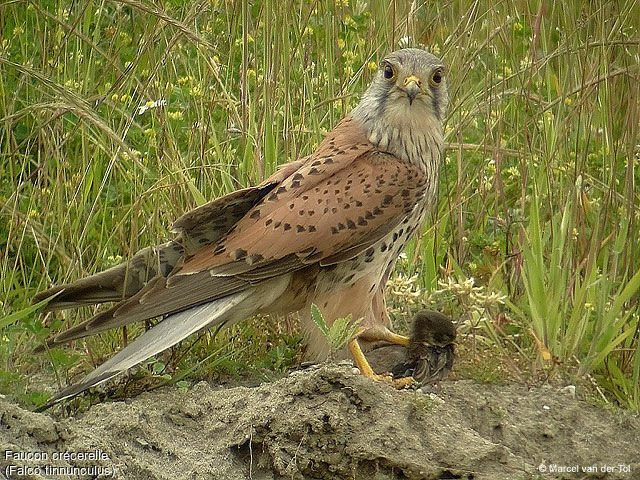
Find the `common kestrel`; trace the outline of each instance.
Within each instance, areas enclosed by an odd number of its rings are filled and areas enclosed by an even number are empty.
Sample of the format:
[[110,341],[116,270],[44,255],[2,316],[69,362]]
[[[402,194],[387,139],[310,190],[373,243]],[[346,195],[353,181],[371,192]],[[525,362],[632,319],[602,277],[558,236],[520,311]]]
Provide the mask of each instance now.
[[63,291],[45,307],[52,310],[106,302],[117,302],[110,308],[48,340],[51,346],[138,321],[164,316],[162,320],[78,382],[61,392],[53,401],[71,397],[118,374],[205,327],[238,322],[256,314],[283,315],[296,311],[300,314],[310,359],[325,358],[330,347],[311,319],[310,306],[316,304],[329,324],[336,318],[350,316],[361,321],[361,330],[348,346],[364,375],[375,377],[361,351],[380,339],[407,345],[407,338],[392,333],[383,295],[384,286],[400,252],[432,206],[436,192],[443,147],[442,125],[448,103],[444,63],[431,53],[417,49],[402,49],[387,55],[355,110],[341,120],[309,157],[287,164],[259,185],[231,193],[187,213],[174,223],[171,230],[179,235],[168,243],[143,249],[125,263],[67,285],[54,287],[37,295],[34,302]]

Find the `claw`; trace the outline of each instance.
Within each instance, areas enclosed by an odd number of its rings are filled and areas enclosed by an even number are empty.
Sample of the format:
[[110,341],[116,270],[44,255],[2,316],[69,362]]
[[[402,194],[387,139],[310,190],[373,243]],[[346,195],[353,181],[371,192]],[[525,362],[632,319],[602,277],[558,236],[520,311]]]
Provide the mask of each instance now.
[[[356,364],[362,375],[375,381],[382,381],[389,384],[398,389],[404,388],[414,383],[416,381],[411,377],[406,377],[394,379],[392,376],[376,374],[372,369],[363,353],[356,337],[349,342],[348,346]],[[390,334],[401,339],[406,337],[394,334]]]

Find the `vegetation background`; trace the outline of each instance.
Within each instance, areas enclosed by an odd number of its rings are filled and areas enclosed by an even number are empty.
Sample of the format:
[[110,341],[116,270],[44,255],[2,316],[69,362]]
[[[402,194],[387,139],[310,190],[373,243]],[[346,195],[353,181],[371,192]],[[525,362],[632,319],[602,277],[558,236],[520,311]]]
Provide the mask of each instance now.
[[[33,294],[49,285],[69,281],[113,265],[146,245],[167,241],[169,223],[185,211],[215,197],[264,179],[282,163],[310,153],[331,127],[354,106],[386,52],[405,46],[426,48],[446,59],[452,103],[446,125],[447,154],[442,173],[438,205],[420,235],[409,244],[388,290],[398,329],[405,330],[411,311],[428,304],[459,319],[464,345],[460,357],[474,358],[467,375],[498,382],[505,370],[531,382],[557,375],[592,383],[604,402],[616,401],[637,412],[640,404],[639,310],[640,252],[638,247],[640,134],[640,6],[635,0],[546,2],[518,0],[439,1],[287,0],[219,0],[2,0],[0,6],[0,390],[28,404],[40,404],[50,395],[42,390],[54,374],[63,383],[109,355],[144,326],[111,332],[39,356],[30,352],[49,332],[88,317],[92,309],[39,317],[28,306]],[[224,332],[209,332],[150,362],[143,379],[171,381],[187,389],[189,379],[221,371],[275,372],[291,366],[301,347],[295,321],[279,326],[257,319]]]

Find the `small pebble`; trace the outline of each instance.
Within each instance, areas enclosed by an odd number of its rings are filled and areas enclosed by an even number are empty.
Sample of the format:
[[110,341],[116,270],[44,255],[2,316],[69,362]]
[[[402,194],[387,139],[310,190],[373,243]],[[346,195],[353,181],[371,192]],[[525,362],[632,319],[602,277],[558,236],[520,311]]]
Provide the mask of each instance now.
[[149,446],[149,442],[142,438],[136,438],[136,442],[142,446],[145,447]]
[[570,396],[571,398],[575,398],[576,394],[576,389],[575,385],[568,385],[560,389],[560,393],[566,394]]

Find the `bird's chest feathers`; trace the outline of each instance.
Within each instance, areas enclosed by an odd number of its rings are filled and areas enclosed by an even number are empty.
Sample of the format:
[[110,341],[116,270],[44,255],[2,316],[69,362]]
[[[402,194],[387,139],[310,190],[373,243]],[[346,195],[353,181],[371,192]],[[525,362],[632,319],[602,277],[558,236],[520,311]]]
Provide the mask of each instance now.
[[432,115],[428,115],[425,105],[410,105],[406,102],[396,102],[387,107],[383,117],[370,129],[369,140],[381,150],[386,151],[408,162],[420,167],[426,175],[434,174],[439,164],[442,141],[441,127]]

